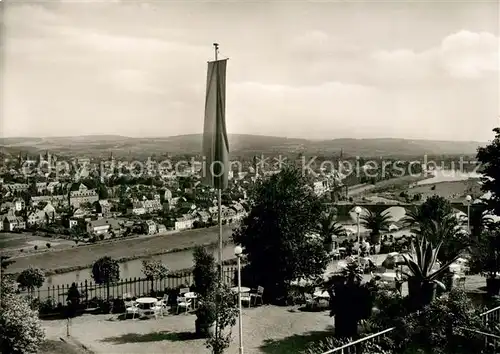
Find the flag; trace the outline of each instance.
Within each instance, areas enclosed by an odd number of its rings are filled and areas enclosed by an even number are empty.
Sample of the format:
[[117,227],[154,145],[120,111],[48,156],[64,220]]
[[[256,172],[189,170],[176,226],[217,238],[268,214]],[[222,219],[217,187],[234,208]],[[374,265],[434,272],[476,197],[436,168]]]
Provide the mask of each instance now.
[[225,120],[226,73],[227,59],[214,61],[208,63],[205,109],[203,141],[203,156],[205,160],[205,165],[203,169],[204,174],[203,179],[204,184],[214,187],[216,189],[225,189],[228,183],[229,159],[229,148]]

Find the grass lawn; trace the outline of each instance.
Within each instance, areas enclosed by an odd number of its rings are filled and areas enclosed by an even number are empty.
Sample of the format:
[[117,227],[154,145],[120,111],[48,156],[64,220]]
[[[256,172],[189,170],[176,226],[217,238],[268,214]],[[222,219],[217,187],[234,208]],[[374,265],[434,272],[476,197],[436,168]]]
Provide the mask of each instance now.
[[[119,240],[91,245],[84,245],[61,250],[57,250],[15,258],[15,263],[10,266],[8,270],[13,273],[22,271],[30,266],[37,267],[47,270],[52,270],[60,268],[68,268],[78,266],[87,266],[94,262],[98,258],[106,256],[116,259],[127,257],[138,257],[161,251],[165,253],[173,249],[192,247],[198,245],[217,241],[218,235],[218,227],[214,227],[186,231],[165,235],[160,235],[153,237],[138,238]],[[225,240],[228,240],[232,234],[232,226],[223,226],[223,236]]]

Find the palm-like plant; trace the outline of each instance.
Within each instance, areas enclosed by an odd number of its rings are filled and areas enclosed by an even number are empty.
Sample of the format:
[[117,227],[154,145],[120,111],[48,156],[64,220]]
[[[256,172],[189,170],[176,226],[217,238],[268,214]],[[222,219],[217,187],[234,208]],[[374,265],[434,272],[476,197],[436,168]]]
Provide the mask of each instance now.
[[391,224],[391,216],[387,211],[383,212],[379,211],[368,211],[368,213],[361,216],[361,224],[366,228],[371,230],[370,234],[371,236],[371,244],[380,244],[380,232],[388,230]]
[[439,242],[436,247],[424,236],[419,235],[416,239],[416,245],[412,242],[411,249],[411,253],[403,255],[405,264],[408,268],[409,272],[403,273],[408,277],[409,293],[410,297],[414,302],[417,307],[429,304],[435,298],[436,285],[445,290],[444,284],[438,280],[448,269],[449,267],[458,257],[458,254],[443,264],[438,269],[434,269],[437,264],[439,251],[443,242]]
[[414,227],[429,220],[420,207],[415,207],[417,208],[406,209],[406,214],[404,218],[403,219],[404,224],[409,227]]
[[484,231],[489,229],[492,225],[494,220],[492,216],[491,216],[486,209],[486,206],[479,204],[475,204],[470,208],[469,217],[469,223],[471,230],[471,235],[477,240]]
[[318,222],[317,229],[318,232],[324,241],[326,248],[331,248],[333,244],[333,238],[336,237],[345,236],[346,232],[343,226],[339,224],[336,220],[336,213],[333,211],[322,215]]
[[461,222],[453,215],[448,215],[438,222],[439,221],[431,220],[421,221],[418,225],[412,232],[423,237],[433,245],[441,244],[441,245],[438,251],[438,258],[442,261],[447,261],[454,258],[464,249],[469,245],[469,240],[466,234],[461,227]]

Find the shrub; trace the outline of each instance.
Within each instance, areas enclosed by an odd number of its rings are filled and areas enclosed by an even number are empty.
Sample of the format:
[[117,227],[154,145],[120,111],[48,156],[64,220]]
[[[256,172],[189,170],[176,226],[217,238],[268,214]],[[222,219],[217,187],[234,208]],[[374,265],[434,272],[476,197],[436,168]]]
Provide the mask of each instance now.
[[193,277],[195,288],[195,290],[199,295],[201,297],[207,296],[208,293],[213,290],[216,284],[217,278],[217,273],[215,264],[215,260],[213,254],[209,253],[203,246],[197,246],[193,253],[194,262]]
[[108,256],[101,258],[94,263],[91,272],[92,277],[97,284],[106,284],[107,290],[107,299],[109,299],[109,287],[110,283],[118,282],[120,274],[120,270],[119,265],[117,261],[112,259]]
[[317,217],[325,210],[325,206],[320,198],[315,195],[312,189],[306,188],[310,181],[304,176],[300,170],[290,167],[264,181],[257,184],[250,199],[252,208],[249,214],[241,221],[240,226],[233,234],[233,243],[241,245],[248,261],[248,267],[255,277],[257,282],[266,289],[264,293],[265,301],[282,300],[287,297],[288,283],[299,278],[308,278],[322,275],[329,261],[329,257],[320,238],[308,237],[317,230]]
[[157,280],[164,279],[167,275],[168,269],[161,261],[157,260],[143,260],[142,263],[143,268],[142,269],[143,274],[151,281],[151,292],[155,291],[154,290],[154,281]]
[[0,309],[0,352],[13,354],[32,353],[36,353],[45,336],[39,320],[37,312],[31,309],[27,300],[8,292],[2,292],[2,306]]
[[40,288],[43,284],[45,280],[45,275],[40,269],[36,268],[29,267],[23,271],[18,275],[17,280],[21,289],[28,290],[31,296],[35,288]]
[[[351,341],[348,339],[341,339],[333,337],[329,337],[321,341],[310,343],[304,351],[302,351],[302,354],[321,354],[330,350],[340,347],[349,343]],[[357,348],[356,353],[359,354],[390,354],[393,352],[387,349],[389,348],[383,349],[386,347],[376,343],[370,342],[364,342]]]

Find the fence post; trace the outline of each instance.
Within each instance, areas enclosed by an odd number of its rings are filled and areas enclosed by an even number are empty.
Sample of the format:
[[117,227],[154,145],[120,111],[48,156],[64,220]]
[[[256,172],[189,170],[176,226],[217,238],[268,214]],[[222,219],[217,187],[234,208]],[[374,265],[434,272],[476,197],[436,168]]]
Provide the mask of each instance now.
[[88,306],[88,282],[86,278],[85,280],[85,297],[87,305]]

